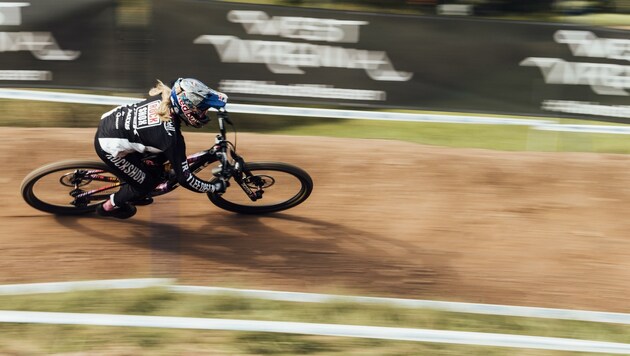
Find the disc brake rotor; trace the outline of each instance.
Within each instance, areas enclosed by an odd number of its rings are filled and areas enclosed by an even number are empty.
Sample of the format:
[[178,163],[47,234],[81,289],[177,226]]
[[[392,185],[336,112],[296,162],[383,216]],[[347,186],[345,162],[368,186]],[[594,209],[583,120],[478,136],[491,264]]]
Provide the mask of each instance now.
[[247,178],[245,182],[249,188],[256,189],[267,188],[275,184],[275,181],[273,177],[266,175],[255,175],[257,176],[252,176]]
[[67,173],[63,175],[60,179],[60,183],[65,186],[70,187],[79,187],[84,186],[88,184],[93,180],[89,179],[83,176],[81,177],[77,177],[77,172],[70,172],[72,173]]

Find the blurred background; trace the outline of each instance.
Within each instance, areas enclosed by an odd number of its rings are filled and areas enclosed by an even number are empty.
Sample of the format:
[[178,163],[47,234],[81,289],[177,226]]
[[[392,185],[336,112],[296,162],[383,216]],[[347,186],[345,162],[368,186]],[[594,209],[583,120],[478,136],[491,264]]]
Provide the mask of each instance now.
[[[628,121],[628,34],[630,1],[523,1],[343,0],[290,0],[244,1],[162,0],[61,0],[54,6],[43,0],[5,4],[1,6],[0,29],[3,38],[0,56],[0,87],[52,89],[142,97],[158,78],[167,83],[181,76],[193,76],[230,95],[232,102],[379,110],[411,110],[561,117],[623,122]],[[37,119],[21,120],[20,106],[4,101],[2,118],[30,125],[42,125]],[[59,114],[76,126],[82,119],[64,111]]]
[[[461,0],[254,0],[250,1],[158,0],[29,0],[0,4],[0,164],[6,168],[0,177],[1,248],[0,277],[2,284],[138,277],[170,277],[184,283],[267,289],[629,312],[630,243],[627,237],[630,191],[628,124],[630,120],[630,0],[575,1]],[[143,98],[158,78],[167,84],[180,77],[194,77],[229,95],[231,104],[293,107],[293,116],[232,111],[244,154],[248,159],[289,161],[310,172],[316,187],[308,201],[287,213],[247,218],[217,210],[203,197],[179,190],[140,212],[131,222],[113,224],[100,218],[53,217],[28,207],[19,194],[20,181],[36,167],[63,159],[95,159],[91,140],[100,116],[118,104],[102,103],[103,97]],[[293,320],[570,337],[630,343],[629,326],[388,309],[336,304],[313,307],[257,302],[240,298],[183,297],[161,290],[130,292],[88,292],[62,296],[0,297],[0,309]],[[301,336],[138,329],[0,324],[0,354],[72,354],[108,350],[114,354],[370,355],[507,355],[506,349]],[[312,108],[347,109],[377,114],[407,113],[426,120],[347,120],[341,111],[338,117],[294,116]],[[186,134],[188,153],[207,148],[215,122],[206,131]],[[518,355],[566,355],[559,352],[517,350]],[[58,92],[71,99],[59,103]]]
[[562,15],[606,14],[628,13],[628,1],[624,0],[581,1],[559,0],[541,0],[529,1],[507,0],[455,0],[451,1],[445,0],[394,0],[388,1],[374,0],[269,0],[267,1],[255,1],[261,3],[322,8],[353,9],[359,9],[377,11],[400,12],[428,14],[461,14],[481,16],[509,16],[514,17],[523,16],[528,17],[551,18]]

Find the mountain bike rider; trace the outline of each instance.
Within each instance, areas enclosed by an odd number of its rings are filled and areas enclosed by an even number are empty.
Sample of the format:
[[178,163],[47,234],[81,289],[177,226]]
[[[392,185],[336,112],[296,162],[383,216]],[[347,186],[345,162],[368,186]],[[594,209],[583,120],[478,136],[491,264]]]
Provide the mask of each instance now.
[[[145,205],[152,203],[152,198],[147,196],[160,182],[160,173],[141,161],[147,154],[160,154],[171,163],[180,185],[192,191],[201,193],[212,192],[224,193],[227,184],[222,181],[212,184],[197,177],[190,171],[186,157],[186,146],[181,130],[181,122],[195,128],[200,128],[210,121],[207,111],[211,108],[221,109],[225,107],[228,99],[226,95],[210,88],[200,81],[190,78],[179,78],[170,88],[158,80],[156,86],[149,91],[150,98],[135,104],[120,106],[102,115],[95,137],[95,150],[99,157],[121,178],[127,183],[117,192],[111,195],[109,199],[98,205],[96,211],[98,215],[126,219],[136,214],[136,205]],[[227,115],[226,111],[220,111],[218,115]]]

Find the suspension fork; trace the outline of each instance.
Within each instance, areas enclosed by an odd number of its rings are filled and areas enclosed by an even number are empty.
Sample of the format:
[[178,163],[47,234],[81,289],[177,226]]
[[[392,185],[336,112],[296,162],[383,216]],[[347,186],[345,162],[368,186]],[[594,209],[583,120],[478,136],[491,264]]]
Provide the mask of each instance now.
[[[243,158],[233,153],[232,156],[235,161],[235,165],[234,163],[235,171],[239,174],[233,175],[234,180],[235,180],[250,199],[251,201],[255,201],[261,198],[264,192],[258,185],[258,182],[252,181],[252,178],[256,178],[251,172],[245,168],[245,163]],[[252,190],[249,184],[254,183],[254,185],[258,186],[257,190]]]

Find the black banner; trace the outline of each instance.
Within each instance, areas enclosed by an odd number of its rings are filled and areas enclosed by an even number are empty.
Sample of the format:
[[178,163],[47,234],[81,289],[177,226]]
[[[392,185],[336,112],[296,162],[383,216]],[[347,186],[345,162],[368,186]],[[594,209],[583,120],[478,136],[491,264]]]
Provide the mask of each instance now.
[[499,112],[529,114],[549,114],[549,110],[564,113],[630,118],[627,106],[630,89],[630,32],[587,28],[567,25],[497,21],[468,18],[402,16],[328,11],[189,0],[159,0],[154,9],[155,43],[161,48],[176,49],[175,53],[162,56],[154,74],[167,78],[185,75],[199,77],[229,94],[232,98],[273,102],[300,102],[379,107],[417,108],[454,111]]
[[115,23],[116,0],[30,0],[26,2],[16,2],[6,3],[0,6],[0,85],[16,87],[115,88],[136,88],[142,83],[137,78],[144,73],[135,73],[136,77],[122,75],[125,68],[134,64],[125,51],[125,39],[120,37],[121,30],[116,28]]
[[613,120],[630,121],[630,32],[568,25],[489,20],[466,17],[412,16],[360,13],[196,0],[155,0],[148,3],[148,21],[139,21],[137,26],[121,25],[115,0],[37,0],[0,7],[0,85],[74,87],[146,91],[158,77],[167,83],[179,77],[195,77],[228,94],[233,102],[260,102],[274,104],[316,104],[363,108],[407,108],[467,112],[486,112],[542,115],[555,114]]

